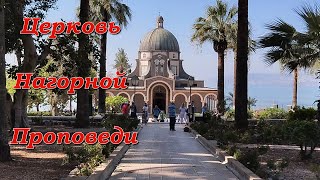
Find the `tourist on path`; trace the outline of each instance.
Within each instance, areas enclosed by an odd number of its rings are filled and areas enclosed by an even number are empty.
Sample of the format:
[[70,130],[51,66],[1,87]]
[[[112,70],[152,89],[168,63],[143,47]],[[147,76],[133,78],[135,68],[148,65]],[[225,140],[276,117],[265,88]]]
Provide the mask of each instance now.
[[189,104],[188,110],[189,122],[193,122],[195,118],[194,117],[195,110],[194,101],[191,101],[193,102]]
[[205,121],[205,114],[207,111],[207,103],[204,103],[204,106],[202,108],[202,120]]
[[180,108],[179,121],[180,123],[187,122],[186,116],[187,110],[187,108],[186,108],[184,103],[183,102]]
[[130,107],[131,114],[130,112],[131,119],[132,118],[137,118],[137,114],[135,113],[137,113],[137,109],[135,104],[133,101],[132,104]]
[[148,121],[148,105],[146,102],[142,109],[143,111],[142,119],[142,123],[146,124]]
[[158,118],[161,111],[156,104],[155,107],[153,110],[154,119],[157,121],[158,121]]
[[168,112],[170,120],[170,131],[175,131],[176,114],[176,108],[174,102],[171,102],[171,103],[168,108]]
[[123,115],[128,115],[129,111],[129,104],[126,102],[121,105],[121,110]]

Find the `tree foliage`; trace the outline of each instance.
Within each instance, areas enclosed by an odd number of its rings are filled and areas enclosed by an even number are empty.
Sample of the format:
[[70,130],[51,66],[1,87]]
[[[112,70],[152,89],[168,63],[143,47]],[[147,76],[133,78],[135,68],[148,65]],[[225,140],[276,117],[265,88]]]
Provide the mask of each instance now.
[[127,54],[124,49],[120,48],[119,48],[117,53],[116,54],[115,63],[114,68],[118,70],[120,69],[126,72],[128,70],[132,67],[131,66],[129,63],[129,60],[127,56]]
[[128,99],[122,96],[109,96],[106,98],[106,102],[107,108],[111,110],[112,108],[113,110],[113,111],[117,112],[121,112],[121,104],[126,103],[124,102],[128,102]]

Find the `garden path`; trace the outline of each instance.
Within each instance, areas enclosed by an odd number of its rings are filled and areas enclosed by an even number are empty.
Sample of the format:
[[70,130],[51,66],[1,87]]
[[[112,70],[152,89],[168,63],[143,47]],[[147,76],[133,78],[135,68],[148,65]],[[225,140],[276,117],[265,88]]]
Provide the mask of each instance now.
[[161,180],[168,179],[190,179],[227,180],[234,180],[238,178],[221,162],[204,148],[190,133],[183,132],[184,125],[180,124],[176,124],[176,131],[169,131],[169,124],[149,123],[140,131],[138,139],[139,143],[131,147],[127,152],[113,173],[111,179],[150,179],[154,180],[161,179]]

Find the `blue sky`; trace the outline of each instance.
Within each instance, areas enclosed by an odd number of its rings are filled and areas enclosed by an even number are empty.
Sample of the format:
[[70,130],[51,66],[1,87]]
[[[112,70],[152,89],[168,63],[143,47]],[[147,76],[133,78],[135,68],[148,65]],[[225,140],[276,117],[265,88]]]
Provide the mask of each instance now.
[[[208,6],[215,4],[215,0],[163,0],[159,1],[143,0],[124,0],[123,2],[129,5],[132,11],[132,20],[126,29],[123,29],[119,35],[108,35],[108,70],[111,71],[116,52],[118,48],[124,48],[134,68],[140,41],[147,32],[156,27],[156,19],[159,13],[165,18],[164,27],[173,33],[179,42],[184,67],[185,71],[199,79],[205,80],[205,85],[211,87],[216,87],[217,81],[217,54],[214,52],[210,43],[204,44],[201,48],[190,42],[190,38],[192,34],[192,25],[197,17],[204,16],[205,10]],[[292,75],[281,72],[278,64],[269,67],[263,61],[263,56],[264,50],[258,50],[250,56],[249,85],[249,96],[256,98],[258,100],[257,107],[264,107],[270,106],[274,103],[278,104],[283,107],[291,103],[292,95]],[[269,0],[265,1],[257,0],[249,0],[249,20],[252,26],[253,38],[255,39],[263,35],[267,32],[264,28],[265,24],[273,21],[277,18],[281,18],[295,26],[299,30],[304,30],[305,28],[300,17],[293,11],[306,3],[314,4],[317,0]],[[314,100],[318,98],[317,80],[315,80],[315,76],[302,72],[300,78],[299,83],[298,102],[300,105],[311,106]],[[76,21],[75,10],[79,5],[80,0],[58,0],[58,9],[49,11],[47,20],[51,22],[63,20],[70,21]],[[233,91],[233,53],[228,52],[225,62],[225,83],[226,93]],[[231,5],[237,5],[237,0],[224,0]]]

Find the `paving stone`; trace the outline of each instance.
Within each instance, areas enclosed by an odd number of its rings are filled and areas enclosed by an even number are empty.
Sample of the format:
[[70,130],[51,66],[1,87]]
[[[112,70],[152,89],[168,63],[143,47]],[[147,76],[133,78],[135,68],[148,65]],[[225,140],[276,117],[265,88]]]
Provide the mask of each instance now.
[[214,179],[221,180],[219,179],[237,180],[236,176],[230,171],[214,156],[209,152],[189,133],[183,132],[183,125],[177,124],[176,127],[176,131],[169,131],[169,124],[154,124],[150,123],[142,129],[138,137],[139,143],[133,146],[129,149],[112,175],[111,179],[117,179],[158,180],[185,179],[210,180]]

